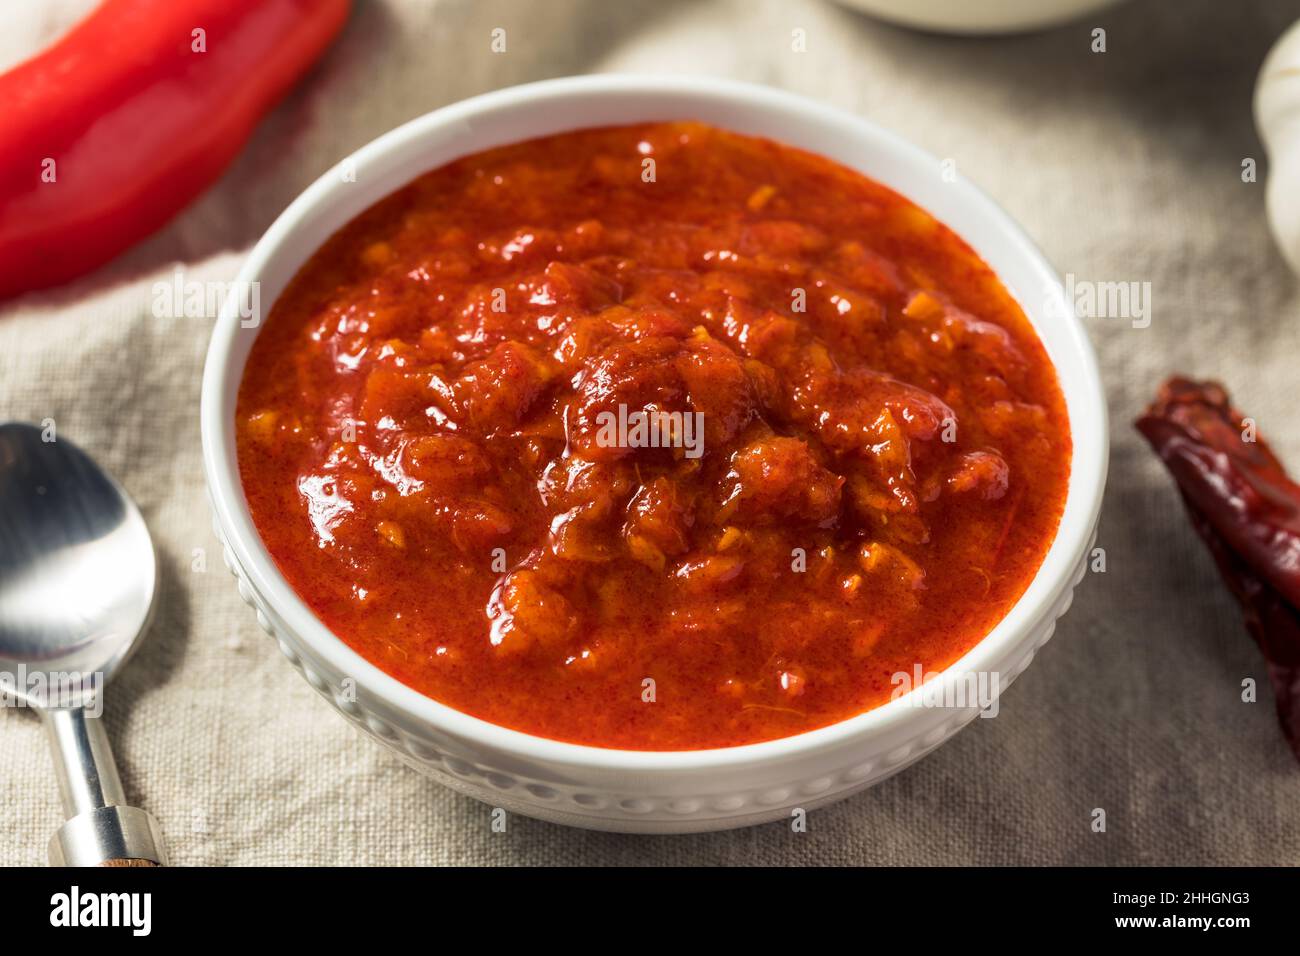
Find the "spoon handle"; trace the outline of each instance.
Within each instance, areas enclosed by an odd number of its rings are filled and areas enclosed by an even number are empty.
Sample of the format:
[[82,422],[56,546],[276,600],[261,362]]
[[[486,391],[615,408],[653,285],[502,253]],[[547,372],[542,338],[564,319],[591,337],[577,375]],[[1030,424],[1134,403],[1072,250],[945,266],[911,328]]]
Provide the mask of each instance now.
[[47,709],[42,715],[52,746],[64,811],[68,819],[50,841],[49,854],[51,866],[166,865],[161,828],[148,812],[125,805],[125,797],[107,736],[100,718],[87,714],[83,707]]

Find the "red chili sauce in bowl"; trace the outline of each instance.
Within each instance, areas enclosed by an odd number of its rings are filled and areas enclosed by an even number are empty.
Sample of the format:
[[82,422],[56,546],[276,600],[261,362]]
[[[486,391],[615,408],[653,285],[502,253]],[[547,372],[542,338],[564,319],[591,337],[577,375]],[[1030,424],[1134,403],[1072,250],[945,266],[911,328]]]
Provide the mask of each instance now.
[[333,633],[378,667],[431,698],[499,725],[563,741],[647,751],[725,747],[792,735],[843,720],[889,700],[899,674],[941,670],[975,645],[1023,594],[1050,546],[1064,505],[1071,455],[1068,419],[1053,367],[1024,314],[994,274],[958,236],[906,199],[852,170],[798,149],[688,121],[575,131],[489,150],[429,172],[362,213],[315,252],[275,303],[245,368],[237,406],[238,465],[254,522],[284,577]]

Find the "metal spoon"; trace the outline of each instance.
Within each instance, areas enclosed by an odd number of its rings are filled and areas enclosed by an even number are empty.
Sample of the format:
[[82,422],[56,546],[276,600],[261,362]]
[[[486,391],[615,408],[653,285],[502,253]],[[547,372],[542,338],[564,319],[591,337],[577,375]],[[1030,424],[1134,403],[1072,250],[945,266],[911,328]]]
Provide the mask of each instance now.
[[103,685],[128,658],[151,618],[157,586],[157,565],[150,535],[138,510],[123,489],[75,445],[48,429],[20,423],[0,424],[0,689],[41,714],[54,750],[57,777],[67,820],[49,842],[51,865],[166,865],[164,846],[158,822],[145,811],[127,805],[101,718]]

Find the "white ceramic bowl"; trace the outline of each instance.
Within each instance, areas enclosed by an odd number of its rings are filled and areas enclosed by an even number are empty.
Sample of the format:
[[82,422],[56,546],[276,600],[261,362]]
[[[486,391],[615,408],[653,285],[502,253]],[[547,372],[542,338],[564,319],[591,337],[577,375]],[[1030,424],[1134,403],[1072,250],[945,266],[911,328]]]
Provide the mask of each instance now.
[[[202,432],[205,470],[224,557],[261,626],[315,689],[348,718],[413,766],[450,786],[506,810],[573,825],[638,832],[695,832],[764,822],[845,797],[894,773],[944,742],[977,715],[974,708],[915,707],[916,692],[834,725],[785,739],[725,749],[682,752],[635,752],[568,744],[509,730],[456,711],[405,686],[359,656],[317,620],[280,574],[252,523],[237,471],[234,418],[237,388],[258,328],[243,328],[233,300],[223,309],[210,344],[202,390]],[[985,639],[938,679],[948,684],[968,672],[997,672],[1003,688],[1026,667],[1072,599],[1097,522],[1107,463],[1106,408],[1093,352],[1053,270],[1022,232],[995,204],[969,183],[944,181],[938,160],[862,119],[783,92],[713,79],[607,75],[553,80],[477,96],[414,120],[363,147],[354,156],[356,182],[346,182],[337,169],[323,176],[290,205],[251,252],[237,279],[259,283],[263,315],[303,263],[327,237],[363,210],[423,172],[490,147],[575,128],[646,121],[691,118],[804,148],[851,166],[904,194],[953,228],[987,261],[1021,303],[1056,365],[1070,418],[1075,453],[1063,520],[1045,561],[1023,597]],[[1005,710],[999,720],[1032,720],[1032,715]]]

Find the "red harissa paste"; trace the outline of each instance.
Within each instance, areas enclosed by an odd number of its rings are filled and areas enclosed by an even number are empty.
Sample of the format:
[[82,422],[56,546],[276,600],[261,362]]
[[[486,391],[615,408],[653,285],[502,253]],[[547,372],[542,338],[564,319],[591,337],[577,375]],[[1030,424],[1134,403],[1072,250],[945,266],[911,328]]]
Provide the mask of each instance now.
[[1024,592],[1050,545],[1062,512],[1072,453],[1068,421],[1053,367],[1022,312],[988,267],[951,231],[890,189],[817,155],[694,122],[582,130],[488,150],[427,173],[358,216],[315,253],[276,302],[247,363],[237,408],[239,466],[255,524],[287,580],[338,637],[398,680],[450,706],[507,727],[574,743],[647,750],[725,747],[791,735],[844,719],[888,700],[900,674],[942,669],[978,642]]

